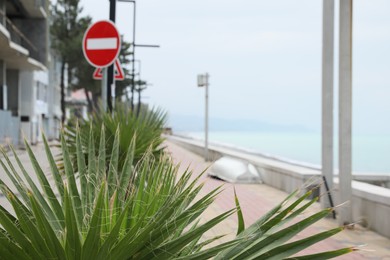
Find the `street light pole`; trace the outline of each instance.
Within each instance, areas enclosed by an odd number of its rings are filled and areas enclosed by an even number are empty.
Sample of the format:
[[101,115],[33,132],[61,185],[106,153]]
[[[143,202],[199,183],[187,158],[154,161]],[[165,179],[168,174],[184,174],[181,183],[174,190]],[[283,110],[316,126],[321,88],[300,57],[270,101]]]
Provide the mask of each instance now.
[[135,68],[134,64],[135,58],[135,50],[136,44],[135,46],[136,27],[136,1],[132,0],[117,0],[120,2],[128,2],[133,4],[133,40],[132,44],[133,44],[132,63],[132,71],[131,90],[131,111],[134,111],[134,95],[135,81],[134,76],[135,78]]
[[205,86],[205,146],[204,155],[205,161],[209,161],[209,157],[208,140],[208,105],[209,95],[208,91],[209,83],[209,74],[207,73],[203,74],[198,75],[198,86],[201,87]]
[[[136,1],[132,0],[117,0],[120,2],[126,2],[133,3],[133,45],[132,64],[132,71],[131,90],[131,110],[134,111],[134,101],[135,81],[135,48],[138,47],[151,47],[158,48],[161,46],[157,45],[151,45],[141,44],[139,45],[135,44],[136,38]],[[110,0],[112,1],[114,0]]]
[[[137,112],[136,116],[138,117],[140,112],[141,106],[141,90],[142,92],[141,87],[141,60],[135,60],[133,61],[138,63],[138,68],[139,84],[138,97]],[[134,67],[134,62],[133,65]],[[134,76],[133,77],[134,79]]]
[[135,46],[136,26],[136,2],[134,1],[131,2],[134,4],[133,13],[133,46],[132,65],[132,84],[131,91],[132,95],[131,100],[131,110],[134,111],[134,97],[135,79],[135,50],[136,44]]

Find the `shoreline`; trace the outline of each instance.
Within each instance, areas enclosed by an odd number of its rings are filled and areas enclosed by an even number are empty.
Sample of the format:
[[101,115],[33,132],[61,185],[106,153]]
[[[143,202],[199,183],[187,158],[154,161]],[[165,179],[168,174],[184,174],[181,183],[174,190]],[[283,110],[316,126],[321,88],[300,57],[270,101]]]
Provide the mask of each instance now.
[[[321,171],[322,167],[321,165],[300,160],[297,160],[286,157],[268,153],[261,152],[252,148],[247,148],[242,146],[229,143],[225,142],[215,141],[209,141],[209,145],[224,148],[233,150],[251,155],[257,156],[297,166],[311,169]],[[390,172],[362,171],[353,171],[352,175],[361,176],[369,175],[372,176],[389,176],[390,179]],[[171,136],[191,140],[199,144],[204,146],[204,139],[185,134],[177,133],[165,136]],[[334,168],[334,175],[338,177],[338,168]]]

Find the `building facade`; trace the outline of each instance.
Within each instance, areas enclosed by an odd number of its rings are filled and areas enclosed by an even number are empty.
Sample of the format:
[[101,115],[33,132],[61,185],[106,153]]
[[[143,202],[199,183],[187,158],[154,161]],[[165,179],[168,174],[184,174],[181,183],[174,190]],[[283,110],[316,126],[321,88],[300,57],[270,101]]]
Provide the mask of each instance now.
[[50,51],[48,0],[0,0],[0,144],[10,142],[16,145],[21,145],[24,137],[33,144],[39,141],[42,130],[50,140],[57,137],[61,113],[59,106],[60,98],[59,94],[58,70],[58,62]]

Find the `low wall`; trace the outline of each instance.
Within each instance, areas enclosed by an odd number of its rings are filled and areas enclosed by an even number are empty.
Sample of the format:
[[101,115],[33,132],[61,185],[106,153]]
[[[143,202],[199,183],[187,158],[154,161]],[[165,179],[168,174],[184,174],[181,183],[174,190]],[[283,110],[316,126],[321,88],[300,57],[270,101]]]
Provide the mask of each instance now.
[[[253,164],[258,170],[264,183],[275,188],[285,191],[289,193],[299,188],[304,192],[321,182],[321,170],[314,167],[300,165],[274,158],[269,157],[231,147],[210,144],[209,147],[209,159],[215,160],[223,156],[229,156],[245,160]],[[390,238],[390,189],[354,180],[352,183],[353,194],[352,203],[348,204],[352,207],[354,221],[358,222],[380,234]],[[177,144],[199,155],[204,155],[204,144],[198,140],[174,136],[166,136],[167,140]],[[359,180],[370,180],[378,182],[388,183],[390,177],[387,175],[368,175],[360,174],[353,177]],[[342,204],[337,195],[339,194],[338,178],[334,178],[334,195],[336,204]]]
[[18,147],[20,135],[19,137],[20,129],[20,122],[18,117],[13,117],[11,113],[11,111],[8,111],[0,110],[0,145],[5,145],[12,144],[16,147]]
[[[358,181],[352,181],[352,202],[344,206],[347,207],[352,207],[352,212],[354,221],[380,234],[390,238],[390,189]],[[338,178],[335,178],[334,186],[335,188],[336,202],[341,203],[338,197],[339,193],[339,187]]]
[[[320,175],[320,171],[317,169],[292,164],[284,161],[266,157],[261,155],[244,151],[230,147],[215,145],[209,145],[209,158],[212,160],[216,160],[224,156],[229,156],[247,161],[253,164],[259,172],[264,183],[271,186],[287,192],[292,192],[309,184],[315,185],[319,183]],[[204,147],[203,143],[197,140],[173,136],[167,136],[168,140],[177,144],[199,155],[204,155]],[[302,192],[306,192],[306,190],[302,190]]]

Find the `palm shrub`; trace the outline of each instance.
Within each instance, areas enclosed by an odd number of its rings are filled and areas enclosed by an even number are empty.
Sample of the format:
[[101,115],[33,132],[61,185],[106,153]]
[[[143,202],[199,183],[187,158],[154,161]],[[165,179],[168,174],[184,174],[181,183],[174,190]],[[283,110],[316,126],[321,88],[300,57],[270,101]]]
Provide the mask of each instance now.
[[[202,214],[213,201],[220,191],[220,187],[202,196],[198,196],[203,184],[197,184],[199,177],[191,181],[191,171],[187,170],[179,176],[177,167],[164,155],[157,161],[151,152],[147,152],[134,168],[135,148],[135,138],[133,138],[127,150],[122,169],[119,169],[119,146],[121,133],[118,128],[114,137],[108,172],[106,170],[105,130],[101,130],[99,146],[95,147],[94,134],[91,129],[87,148],[88,164],[86,164],[80,131],[76,131],[76,150],[77,178],[74,164],[63,135],[61,140],[65,174],[61,175],[45,137],[44,142],[50,171],[47,177],[26,142],[27,151],[35,172],[27,172],[14,150],[17,167],[4,152],[0,163],[15,187],[15,192],[0,179],[0,189],[12,206],[13,213],[0,206],[0,259],[184,259],[262,259],[279,259],[286,258],[317,242],[327,238],[341,231],[342,227],[315,234],[310,237],[293,242],[287,242],[296,234],[327,215],[332,209],[323,210],[294,224],[288,224],[317,200],[305,201],[310,192],[295,200],[295,192],[252,225],[245,229],[242,215],[237,197],[236,202],[237,207],[214,217],[203,224],[199,221]],[[205,241],[202,237],[205,233],[237,211],[239,221],[238,235],[235,239],[211,247],[210,243],[219,239],[222,235]],[[295,259],[327,259],[353,251],[353,248],[344,248],[339,250],[294,258]],[[39,180],[39,186],[31,179],[32,174]]]
[[[108,168],[114,141],[115,132],[118,128],[122,134],[120,135],[119,146],[118,168],[122,169],[126,157],[126,153],[132,139],[135,138],[134,159],[134,163],[137,163],[147,151],[155,156],[155,158],[159,158],[162,153],[164,148],[162,145],[164,139],[162,138],[163,128],[166,122],[166,113],[159,109],[142,109],[138,115],[134,113],[127,107],[123,104],[117,104],[112,112],[107,112],[100,108],[90,115],[89,119],[79,121],[71,120],[65,127],[66,142],[72,161],[76,163],[76,125],[78,125],[81,137],[81,143],[86,161],[88,165],[88,159],[87,150],[90,132],[92,131],[95,137],[95,147],[99,145],[102,126],[105,130],[106,154],[106,165]],[[61,167],[63,159],[61,155],[58,160]]]

